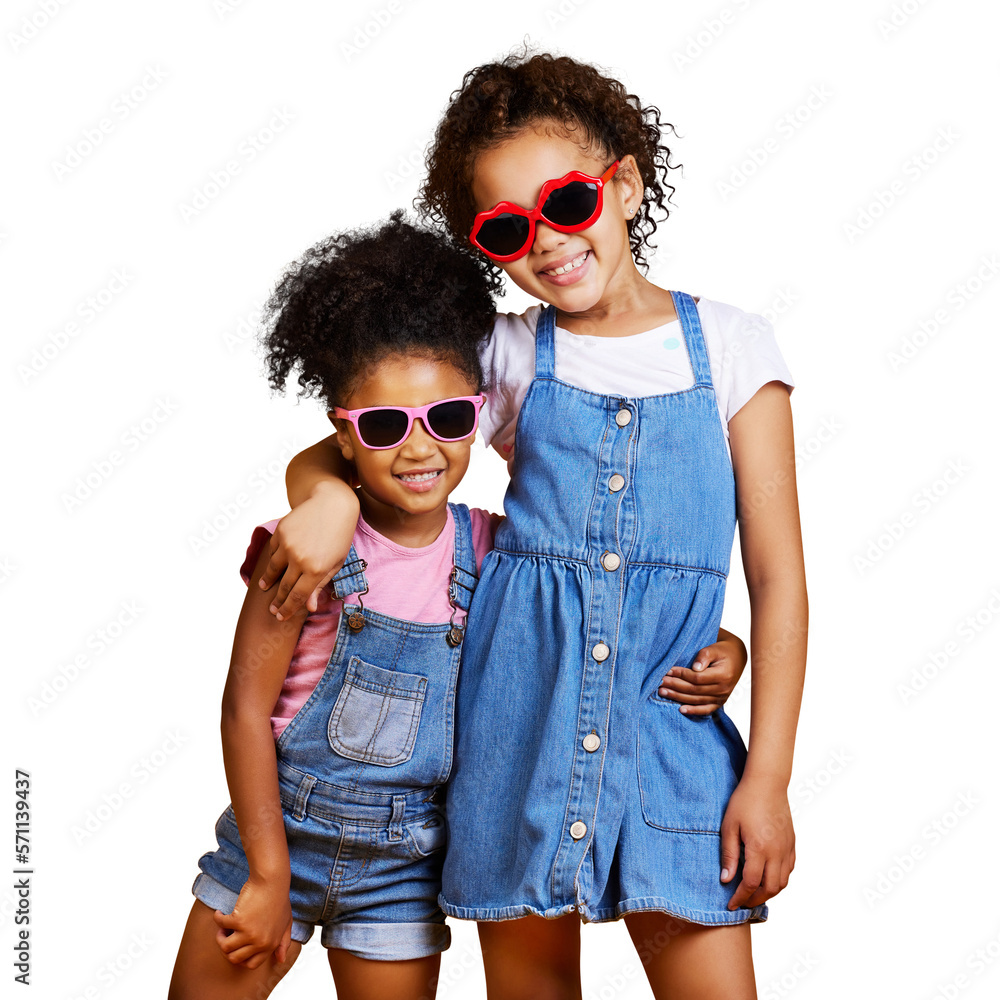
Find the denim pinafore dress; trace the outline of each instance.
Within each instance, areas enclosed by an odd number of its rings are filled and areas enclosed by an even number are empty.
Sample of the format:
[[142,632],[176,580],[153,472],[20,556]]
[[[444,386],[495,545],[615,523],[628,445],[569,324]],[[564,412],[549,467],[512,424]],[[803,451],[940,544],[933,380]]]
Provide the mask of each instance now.
[[536,331],[536,372],[518,415],[513,473],[493,551],[486,556],[470,614],[458,703],[456,757],[448,799],[449,844],[443,874],[442,907],[450,916],[495,921],[533,914],[554,917],[576,910],[587,921],[611,920],[633,911],[656,910],[705,925],[764,920],[768,908],[725,909],[741,877],[720,883],[720,825],[730,796],[742,773],[747,751],[736,727],[722,709],[707,717],[686,715],[656,693],[663,674],[674,664],[689,666],[699,650],[717,640],[735,526],[735,486],[696,305],[688,294],[672,293],[695,377],[688,390],[636,398],[598,394],[562,382],[555,376],[554,308],[543,310]]
[[[331,582],[332,595],[344,602],[331,658],[315,689],[276,741],[279,791],[291,866],[292,938],[303,942],[321,925],[321,943],[373,960],[405,960],[439,952],[448,946],[450,936],[437,902],[446,835],[442,787],[449,777],[453,760],[455,693],[465,629],[453,621],[439,624],[416,623],[386,616],[362,605],[368,589],[363,562],[352,545],[347,562]],[[229,913],[250,873],[231,806],[216,824],[219,849],[201,857],[193,892],[205,903]],[[467,611],[478,580],[469,508],[451,503],[455,532],[454,562],[448,591],[452,608]]]

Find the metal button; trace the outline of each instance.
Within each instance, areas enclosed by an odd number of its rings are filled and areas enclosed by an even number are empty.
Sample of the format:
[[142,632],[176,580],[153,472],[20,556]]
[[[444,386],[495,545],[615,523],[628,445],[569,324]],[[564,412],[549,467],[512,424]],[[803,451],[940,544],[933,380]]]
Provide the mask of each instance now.
[[574,840],[579,840],[586,836],[587,832],[587,828],[586,824],[580,821],[576,821],[571,826],[569,831],[571,836]]
[[595,733],[593,732],[584,737],[582,744],[584,748],[588,753],[592,753],[600,747],[601,743],[600,737]]
[[620,557],[617,553],[606,551],[601,558],[602,565],[605,570],[611,572],[616,570],[619,568],[621,561]]
[[618,492],[625,486],[625,478],[619,474],[613,474],[610,479],[608,485],[611,492]]
[[625,427],[631,421],[632,417],[631,413],[628,409],[624,408],[618,411],[615,417],[616,422],[619,427]]
[[602,641],[595,644],[592,650],[592,657],[599,662],[604,661],[610,654],[610,649],[608,645]]

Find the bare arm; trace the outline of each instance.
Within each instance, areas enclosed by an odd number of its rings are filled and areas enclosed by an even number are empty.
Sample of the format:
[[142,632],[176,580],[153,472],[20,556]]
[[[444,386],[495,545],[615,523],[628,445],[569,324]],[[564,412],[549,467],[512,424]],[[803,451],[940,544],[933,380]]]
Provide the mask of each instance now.
[[277,585],[269,608],[282,621],[304,609],[315,612],[320,591],[342,565],[349,551],[360,510],[357,497],[352,487],[353,468],[343,457],[337,445],[335,436],[331,435],[301,452],[290,461],[286,474],[286,486],[292,511],[280,521],[271,539],[269,559],[261,578],[260,589],[269,589]]
[[226,773],[234,812],[251,873],[230,916],[215,916],[220,928],[218,943],[231,962],[255,968],[274,951],[282,961],[290,939],[291,911],[289,901],[290,868],[278,787],[275,745],[270,722],[306,612],[280,623],[268,611],[271,594],[260,589],[256,583],[268,557],[266,550],[261,550],[238,622],[222,707],[222,740]]
[[747,763],[741,780],[729,803],[723,828],[723,866],[732,878],[740,840],[745,846],[744,878],[729,905],[756,906],[785,886],[794,861],[794,838],[786,789],[791,775],[794,742],[805,672],[808,608],[796,489],[791,412],[786,388],[777,381],[763,386],[729,423],[730,437],[736,481],[741,548],[751,607],[751,722]]

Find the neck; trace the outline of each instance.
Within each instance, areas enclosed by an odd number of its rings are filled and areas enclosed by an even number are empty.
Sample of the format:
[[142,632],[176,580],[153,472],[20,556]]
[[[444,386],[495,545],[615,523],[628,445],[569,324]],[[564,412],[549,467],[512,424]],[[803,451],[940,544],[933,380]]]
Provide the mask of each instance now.
[[644,331],[677,318],[669,292],[649,282],[637,269],[630,257],[627,271],[607,289],[607,293],[591,307],[574,312],[558,311],[557,320],[559,327],[576,334],[594,336],[625,336]]
[[362,516],[369,526],[393,542],[404,547],[418,548],[430,545],[437,539],[447,522],[447,502],[427,512],[411,512],[383,503],[368,496],[362,487],[358,491]]

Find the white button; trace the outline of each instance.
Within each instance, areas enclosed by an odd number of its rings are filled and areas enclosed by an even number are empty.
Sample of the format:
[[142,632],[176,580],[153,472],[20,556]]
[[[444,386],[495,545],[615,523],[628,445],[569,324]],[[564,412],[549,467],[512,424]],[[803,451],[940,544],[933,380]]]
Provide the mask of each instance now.
[[608,645],[603,642],[599,642],[592,648],[592,655],[594,659],[600,662],[606,660],[610,654],[610,649]]
[[600,737],[595,733],[590,733],[583,739],[582,743],[584,748],[587,752],[592,753],[600,747],[601,743]]
[[618,492],[625,486],[625,478],[619,474],[614,474],[610,479],[608,485],[611,492]]
[[623,427],[627,425],[631,420],[632,416],[630,410],[623,408],[617,412],[615,419],[618,426]]
[[587,833],[587,828],[586,824],[580,821],[576,821],[571,825],[569,833],[574,840],[581,840]]
[[601,562],[604,569],[610,572],[617,570],[619,568],[621,561],[619,555],[613,552],[605,552],[602,557]]

